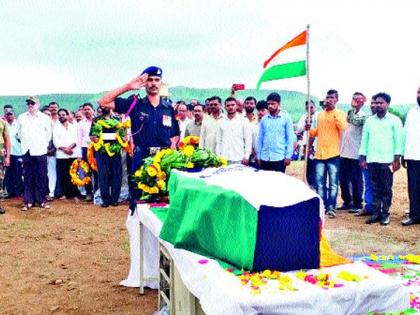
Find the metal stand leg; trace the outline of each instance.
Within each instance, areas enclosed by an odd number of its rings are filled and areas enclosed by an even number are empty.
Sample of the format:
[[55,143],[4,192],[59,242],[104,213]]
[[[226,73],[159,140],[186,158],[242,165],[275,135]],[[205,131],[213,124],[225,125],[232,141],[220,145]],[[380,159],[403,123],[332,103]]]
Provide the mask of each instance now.
[[140,280],[139,287],[140,295],[144,295],[144,239],[143,230],[144,228],[142,223],[140,222],[139,226],[140,234],[140,243],[139,241],[140,246],[139,251],[140,249]]

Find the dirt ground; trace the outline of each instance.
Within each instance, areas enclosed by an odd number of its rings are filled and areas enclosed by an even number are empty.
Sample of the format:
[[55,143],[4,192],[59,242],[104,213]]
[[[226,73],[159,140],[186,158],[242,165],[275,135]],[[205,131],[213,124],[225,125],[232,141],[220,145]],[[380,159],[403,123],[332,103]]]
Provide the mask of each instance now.
[[[153,314],[157,304],[157,293],[153,290],[147,290],[145,296],[139,296],[138,289],[121,287],[117,284],[127,276],[129,267],[129,255],[128,240],[125,224],[128,206],[110,207],[105,209],[82,202],[53,201],[49,210],[34,208],[25,214],[20,210],[22,201],[17,199],[4,201],[8,213],[0,216],[0,314]],[[395,177],[393,206],[391,210],[391,224],[385,227],[378,225],[364,225],[364,218],[357,218],[345,212],[339,213],[336,219],[326,221],[326,233],[332,245],[339,253],[347,255],[377,252],[387,253],[408,252],[418,252],[420,248],[420,225],[403,228],[400,223],[408,206],[405,171],[399,171]],[[288,169],[288,173],[297,176],[301,173],[301,164],[296,164]]]

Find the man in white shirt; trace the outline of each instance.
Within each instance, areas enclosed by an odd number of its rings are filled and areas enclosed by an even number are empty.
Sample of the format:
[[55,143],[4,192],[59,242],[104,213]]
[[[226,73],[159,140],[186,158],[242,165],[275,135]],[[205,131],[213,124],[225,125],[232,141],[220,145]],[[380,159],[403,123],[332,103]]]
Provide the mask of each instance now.
[[53,142],[56,149],[57,168],[59,175],[60,173],[59,179],[62,190],[62,199],[68,199],[73,198],[77,201],[80,196],[80,193],[76,186],[71,183],[71,179],[69,171],[72,164],[76,158],[81,158],[81,154],[80,147],[77,146],[77,129],[76,125],[69,123],[68,119],[69,113],[67,110],[62,108],[58,110],[58,115],[59,123],[55,124],[53,128]]
[[248,120],[251,125],[251,127],[258,124],[258,118],[255,114],[254,112],[255,110],[257,101],[256,100],[253,96],[248,96],[245,100],[244,102],[245,116]]
[[259,167],[257,163],[257,149],[258,145],[259,127],[260,122],[262,118],[268,114],[268,106],[266,101],[265,100],[261,100],[257,102],[256,107],[257,112],[258,120],[256,124],[252,123],[250,124],[251,128],[252,136],[252,151],[250,159],[250,166],[252,166],[256,168],[260,168]]
[[22,170],[23,172],[22,161],[22,155],[20,141],[18,138],[18,124],[15,116],[13,107],[5,108],[5,117],[7,129],[8,129],[11,146],[10,155],[10,164],[8,168],[6,168],[4,183],[6,189],[8,194],[6,198],[11,198],[18,197],[22,196],[23,191]]
[[212,96],[214,97],[209,98],[208,105],[207,107],[209,108],[210,114],[203,119],[202,128],[201,126],[200,134],[199,147],[205,148],[209,150],[214,153],[216,153],[216,135],[218,128],[218,121],[224,117],[223,113],[221,111],[221,98],[217,96]]
[[185,136],[186,129],[187,125],[191,122],[191,119],[187,117],[187,113],[188,113],[187,107],[184,101],[178,101],[177,104],[176,109],[177,107],[177,116],[180,132],[180,140],[182,140]]
[[316,138],[309,138],[309,146],[307,143],[308,139],[307,132],[305,128],[306,121],[308,117],[308,110],[311,114],[310,116],[311,128],[316,128],[317,124],[317,119],[320,111],[316,111],[316,106],[313,100],[309,100],[309,102],[305,100],[305,107],[306,113],[302,114],[296,126],[296,133],[303,133],[302,138],[302,145],[305,149],[303,150],[309,149],[308,156],[306,167],[306,179],[309,186],[314,190],[316,189],[315,174],[315,161],[314,159],[316,143]]
[[31,96],[26,99],[27,111],[18,116],[18,134],[21,141],[21,146],[23,158],[24,180],[24,191],[23,198],[24,204],[23,211],[29,210],[33,205],[37,203],[43,208],[50,208],[46,201],[47,165],[47,150],[48,144],[51,138],[51,123],[49,117],[39,111],[39,107],[40,103],[38,98]]
[[[90,144],[91,140],[89,135],[93,119],[94,119],[94,111],[92,103],[84,103],[82,107],[85,117],[77,124],[78,128],[78,145],[81,149],[83,161],[87,162],[87,150]],[[86,201],[93,201],[93,196],[92,194],[94,189],[92,183],[90,183],[85,186],[86,192]],[[93,171],[93,180],[95,184],[95,189],[97,186],[97,173]]]
[[252,150],[252,133],[248,120],[239,113],[237,111],[237,104],[236,99],[232,97],[228,97],[225,101],[225,108],[227,113],[227,117],[220,119],[218,123],[218,127],[216,135],[216,154],[222,156],[227,160],[229,164],[234,164],[241,163],[245,165],[249,165],[249,160]]
[[420,224],[420,85],[417,91],[417,103],[418,105],[410,109],[407,115],[404,127],[406,136],[405,141],[405,147],[403,159],[403,164],[407,169],[408,185],[409,207],[409,216],[401,222],[403,226],[407,226],[415,224]]
[[202,105],[200,104],[195,104],[193,110],[194,116],[194,120],[190,121],[186,128],[185,136],[195,136],[199,137],[204,116],[204,110]]
[[340,174],[339,179],[341,191],[341,196],[344,204],[336,210],[349,210],[349,213],[358,213],[363,211],[363,179],[362,170],[359,163],[359,154],[358,154],[361,143],[363,125],[364,125],[367,115],[362,109],[367,98],[360,92],[355,92],[352,97],[351,105],[352,109],[348,111],[347,116],[348,127],[342,132],[340,148]]

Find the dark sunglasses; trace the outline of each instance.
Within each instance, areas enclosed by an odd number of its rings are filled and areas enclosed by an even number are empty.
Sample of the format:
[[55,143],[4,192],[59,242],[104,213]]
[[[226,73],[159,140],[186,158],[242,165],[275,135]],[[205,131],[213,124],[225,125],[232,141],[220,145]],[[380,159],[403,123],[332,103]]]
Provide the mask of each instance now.
[[30,105],[35,105],[35,102],[31,101],[27,101],[27,105],[29,106]]
[[9,115],[10,116],[14,114],[15,113],[9,112],[4,115]]

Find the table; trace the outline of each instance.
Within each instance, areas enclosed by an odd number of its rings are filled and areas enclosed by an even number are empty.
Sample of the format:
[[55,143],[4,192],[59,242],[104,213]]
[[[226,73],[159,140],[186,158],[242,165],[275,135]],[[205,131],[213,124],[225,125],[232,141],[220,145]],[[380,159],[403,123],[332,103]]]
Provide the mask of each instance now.
[[[148,205],[138,205],[136,214],[140,223],[141,234],[145,240],[140,249],[140,257],[144,263],[155,258],[159,250],[159,243],[166,249],[171,258],[179,276],[178,280],[199,302],[203,311],[208,314],[365,314],[371,311],[381,312],[402,310],[409,306],[409,291],[397,279],[392,279],[360,262],[327,268],[323,269],[333,275],[343,270],[362,275],[368,275],[367,279],[357,283],[346,283],[344,287],[326,290],[296,279],[293,272],[288,272],[293,279],[298,291],[282,291],[270,286],[259,295],[253,296],[247,287],[240,285],[238,278],[222,269],[216,261],[182,249],[176,249],[169,243],[158,239],[162,224],[153,212],[149,209]],[[141,272],[140,287],[144,286],[149,278],[142,269]],[[149,237],[155,237],[157,243],[146,241]],[[158,274],[159,265],[154,265],[154,274]],[[181,311],[177,314],[195,314]],[[206,264],[199,264],[204,260],[208,260]]]

